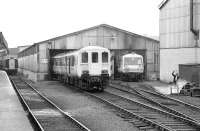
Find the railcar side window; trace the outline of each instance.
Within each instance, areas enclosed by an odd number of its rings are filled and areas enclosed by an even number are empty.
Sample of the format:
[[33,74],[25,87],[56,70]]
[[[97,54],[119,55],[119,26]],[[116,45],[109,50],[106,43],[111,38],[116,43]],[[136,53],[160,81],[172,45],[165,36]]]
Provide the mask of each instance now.
[[124,60],[124,65],[141,65],[142,63],[142,59],[138,57],[125,57]]
[[59,66],[63,65],[62,64],[61,58],[59,58]]
[[73,55],[71,58],[71,66],[74,66],[75,64],[75,57]]
[[88,63],[88,54],[89,53],[86,52],[82,53],[82,63]]
[[61,66],[64,66],[65,65],[64,60],[64,58],[61,58]]
[[108,61],[108,53],[107,52],[103,52],[102,55],[102,63],[107,63]]
[[57,66],[56,65],[56,61],[54,57],[53,61],[53,65]]
[[92,63],[98,63],[98,53],[97,52],[93,52],[92,55]]
[[59,66],[59,63],[57,62],[59,62],[57,57],[56,59],[56,65]]

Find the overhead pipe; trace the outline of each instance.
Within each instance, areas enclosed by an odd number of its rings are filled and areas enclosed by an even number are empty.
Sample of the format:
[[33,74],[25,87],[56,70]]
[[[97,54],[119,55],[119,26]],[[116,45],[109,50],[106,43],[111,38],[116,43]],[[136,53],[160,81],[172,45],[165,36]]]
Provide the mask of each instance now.
[[195,35],[198,40],[199,37],[199,30],[195,30],[193,26],[193,0],[190,0],[190,31]]

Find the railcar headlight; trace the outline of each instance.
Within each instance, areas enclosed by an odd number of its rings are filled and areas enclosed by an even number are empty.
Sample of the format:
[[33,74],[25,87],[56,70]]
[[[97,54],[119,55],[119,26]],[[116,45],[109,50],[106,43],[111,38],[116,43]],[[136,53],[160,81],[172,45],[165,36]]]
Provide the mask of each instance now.
[[104,74],[108,74],[108,70],[102,70],[101,73]]
[[84,70],[83,69],[82,74],[89,74],[89,71],[88,70]]

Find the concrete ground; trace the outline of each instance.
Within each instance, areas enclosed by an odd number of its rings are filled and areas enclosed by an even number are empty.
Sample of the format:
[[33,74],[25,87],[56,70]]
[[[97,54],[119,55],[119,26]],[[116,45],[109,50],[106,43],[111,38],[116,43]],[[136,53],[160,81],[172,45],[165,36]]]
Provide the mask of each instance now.
[[27,115],[22,106],[20,102],[14,89],[11,84],[12,83],[6,82],[8,81],[8,77],[5,77],[5,72],[0,71],[0,130],[3,131],[33,131],[33,129],[27,117]]
[[182,80],[178,80],[176,84],[172,83],[167,83],[159,81],[146,81],[143,83],[151,86],[157,91],[163,94],[169,95],[170,94],[175,94],[179,93],[183,86],[186,82],[187,81]]
[[121,83],[123,85],[130,85],[132,87],[137,87],[142,88],[146,90],[146,89],[150,90],[154,90],[163,94],[169,95],[171,94],[175,94],[179,93],[179,92],[183,86],[183,85],[187,82],[183,80],[179,80],[178,79],[177,84],[171,83],[167,83],[160,81],[150,81],[134,82],[127,82],[116,80],[112,81],[116,83]]

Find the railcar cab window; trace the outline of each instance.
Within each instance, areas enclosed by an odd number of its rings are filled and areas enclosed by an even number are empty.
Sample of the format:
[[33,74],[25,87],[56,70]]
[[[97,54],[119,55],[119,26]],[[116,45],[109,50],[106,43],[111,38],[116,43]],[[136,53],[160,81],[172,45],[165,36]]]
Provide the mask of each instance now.
[[87,52],[83,52],[82,55],[82,63],[88,63],[88,53]]
[[142,59],[138,57],[125,57],[124,61],[124,65],[141,65],[142,63]]
[[138,64],[141,65],[142,63],[142,58],[138,58]]
[[108,63],[108,53],[107,52],[103,52],[102,55],[102,63]]
[[68,66],[68,58],[66,56],[65,59],[66,66]]
[[98,52],[92,52],[92,63],[98,63]]

